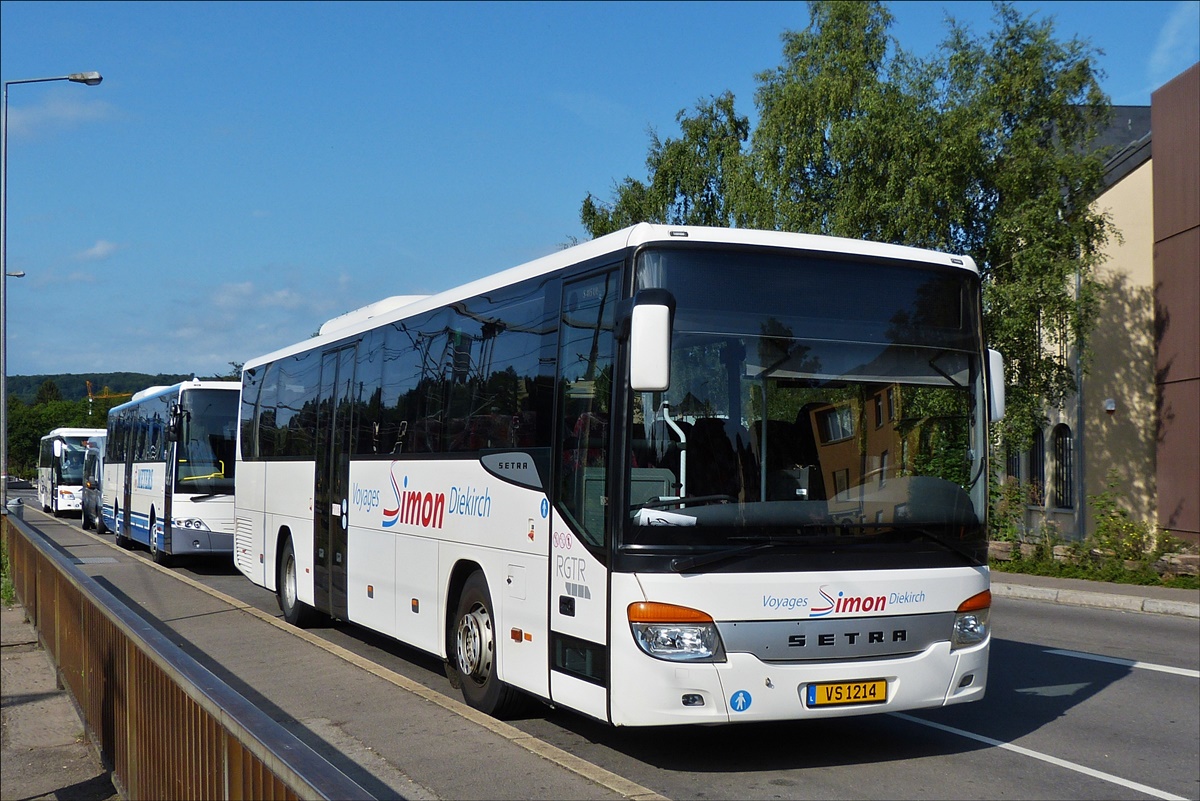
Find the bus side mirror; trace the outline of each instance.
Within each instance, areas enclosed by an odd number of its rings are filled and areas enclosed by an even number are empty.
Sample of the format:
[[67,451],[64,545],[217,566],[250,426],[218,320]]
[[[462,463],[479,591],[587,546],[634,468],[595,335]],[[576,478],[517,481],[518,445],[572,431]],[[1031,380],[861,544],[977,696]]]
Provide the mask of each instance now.
[[63,453],[63,445],[62,441],[55,439],[52,444],[53,450],[53,454],[55,458],[61,458]]
[[990,403],[990,422],[995,423],[1003,419],[1005,412],[1005,386],[1004,363],[1002,354],[996,350],[988,349],[988,391]]
[[178,441],[181,429],[182,421],[181,411],[177,402],[172,402],[170,408],[168,425],[166,431],[166,437],[169,442],[174,442]]
[[646,290],[638,294],[631,314],[629,338],[630,344],[630,385],[633,392],[666,391],[670,385],[670,361],[672,321],[674,309],[674,300],[666,290]]

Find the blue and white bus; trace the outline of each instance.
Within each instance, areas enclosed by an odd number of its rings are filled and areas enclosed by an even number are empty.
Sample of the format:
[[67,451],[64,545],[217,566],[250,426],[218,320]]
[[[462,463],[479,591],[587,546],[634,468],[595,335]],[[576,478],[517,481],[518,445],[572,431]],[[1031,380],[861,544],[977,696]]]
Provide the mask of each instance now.
[[84,459],[89,439],[106,434],[104,429],[76,428],[63,427],[52,430],[40,439],[37,485],[38,500],[43,510],[57,516],[65,512],[76,512],[82,510],[82,492]]
[[109,411],[102,493],[102,525],[113,532],[117,543],[128,548],[137,543],[149,548],[156,562],[167,564],[174,555],[231,553],[233,536],[235,448],[240,383],[233,381],[203,381],[195,379],[170,386],[149,388]]
[[320,614],[354,622],[445,659],[450,680],[476,709],[503,716],[530,696],[620,726],[793,720],[917,709],[978,700],[985,693],[990,641],[987,551],[988,427],[1003,409],[1002,361],[983,341],[979,274],[971,258],[883,244],[786,233],[640,224],[431,297],[398,297],[331,321],[315,337],[246,362],[243,368],[234,562],[248,578],[276,593],[286,620],[301,626]]

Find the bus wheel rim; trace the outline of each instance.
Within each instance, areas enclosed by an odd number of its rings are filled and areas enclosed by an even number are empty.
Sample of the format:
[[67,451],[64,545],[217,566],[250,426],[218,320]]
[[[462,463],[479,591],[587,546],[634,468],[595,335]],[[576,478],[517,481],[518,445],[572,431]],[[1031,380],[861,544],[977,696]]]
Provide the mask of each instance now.
[[491,669],[493,648],[490,617],[485,607],[476,605],[460,620],[457,631],[457,641],[456,656],[460,673],[478,682],[486,680]]
[[284,589],[285,603],[289,609],[295,606],[297,594],[297,580],[294,560],[289,558],[285,566],[284,577]]

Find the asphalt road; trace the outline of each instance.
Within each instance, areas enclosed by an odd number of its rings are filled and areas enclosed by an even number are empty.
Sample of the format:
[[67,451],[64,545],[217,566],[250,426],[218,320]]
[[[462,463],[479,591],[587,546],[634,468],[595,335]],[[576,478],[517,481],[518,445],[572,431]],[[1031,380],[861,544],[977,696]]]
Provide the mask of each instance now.
[[[994,636],[987,697],[979,703],[909,714],[889,714],[834,721],[706,728],[614,729],[571,713],[541,707],[512,725],[535,738],[657,794],[674,799],[877,798],[1020,799],[1200,799],[1200,623],[1194,618],[1090,608],[996,597],[992,611]],[[312,631],[324,642],[362,657],[382,671],[392,672],[455,699],[437,660],[353,626],[338,624]],[[248,582],[225,560],[210,559],[177,565],[171,570],[277,618],[274,596]],[[135,552],[146,570],[156,570],[144,552]],[[451,767],[459,755],[449,748],[443,757]],[[216,661],[233,661],[230,655],[212,654]],[[353,697],[354,685],[339,690]]]

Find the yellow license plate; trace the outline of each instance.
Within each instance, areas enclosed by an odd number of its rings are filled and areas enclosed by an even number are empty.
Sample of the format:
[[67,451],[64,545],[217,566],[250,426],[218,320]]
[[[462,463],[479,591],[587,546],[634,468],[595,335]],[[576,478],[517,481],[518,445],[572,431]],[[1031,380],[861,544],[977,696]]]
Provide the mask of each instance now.
[[854,704],[871,704],[886,702],[887,684],[885,680],[869,680],[863,681],[810,684],[807,688],[807,706],[811,707]]

